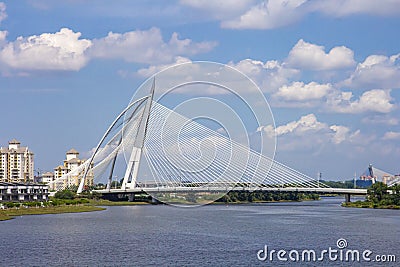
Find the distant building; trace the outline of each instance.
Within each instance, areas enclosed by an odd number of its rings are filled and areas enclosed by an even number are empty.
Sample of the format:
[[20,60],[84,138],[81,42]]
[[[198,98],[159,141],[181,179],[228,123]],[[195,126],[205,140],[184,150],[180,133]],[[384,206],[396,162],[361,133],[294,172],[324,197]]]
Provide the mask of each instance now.
[[9,142],[8,148],[0,147],[0,182],[9,182],[26,183],[34,181],[34,156],[33,152],[28,149],[28,147],[24,147],[20,146],[20,142],[14,139]]
[[382,176],[382,181],[384,184],[388,184],[393,181],[395,180],[395,176],[392,176],[388,174],[386,174]]
[[36,176],[36,181],[34,182],[39,183],[41,183],[48,184],[52,182],[53,180],[54,182],[54,173],[52,172],[44,172],[43,174],[37,177]]
[[20,183],[16,183],[0,182],[0,202],[18,202],[41,201],[48,201],[48,186],[41,184],[34,184],[26,183],[22,184]]
[[[57,190],[63,188],[70,188],[79,186],[80,180],[84,174],[84,169],[80,170],[79,171],[79,167],[87,160],[79,159],[79,152],[74,149],[70,149],[70,150],[66,152],[66,158],[63,163],[63,165],[57,166],[54,170],[54,181],[57,181],[50,186],[50,190]],[[89,171],[85,184],[87,186],[93,186],[93,172]],[[63,177],[63,179],[59,178]]]

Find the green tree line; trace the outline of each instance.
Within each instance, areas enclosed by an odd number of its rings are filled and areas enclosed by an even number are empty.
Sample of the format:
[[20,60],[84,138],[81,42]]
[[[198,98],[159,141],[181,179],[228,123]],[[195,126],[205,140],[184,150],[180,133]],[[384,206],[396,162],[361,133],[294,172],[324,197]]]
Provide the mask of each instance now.
[[253,192],[241,191],[232,191],[227,194],[216,201],[217,202],[262,202],[285,201],[291,201],[314,200],[319,200],[319,194],[309,193],[287,192],[284,193],[282,192],[269,192],[257,191]]

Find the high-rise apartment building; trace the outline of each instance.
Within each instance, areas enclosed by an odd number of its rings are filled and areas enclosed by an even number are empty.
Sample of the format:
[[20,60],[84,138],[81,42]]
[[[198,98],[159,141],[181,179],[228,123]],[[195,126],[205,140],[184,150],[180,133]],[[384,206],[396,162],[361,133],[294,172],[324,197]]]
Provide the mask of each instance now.
[[[56,190],[64,188],[70,188],[79,186],[80,180],[83,177],[85,169],[81,170],[78,168],[86,161],[79,158],[79,152],[74,149],[70,149],[70,150],[66,152],[66,158],[63,163],[63,165],[57,166],[54,170],[54,178],[57,183],[50,187],[51,190]],[[93,186],[93,172],[91,169],[88,173],[87,178],[85,182],[85,186]],[[76,172],[77,169],[81,171]],[[65,179],[59,179],[63,177]]]
[[34,182],[34,156],[33,152],[28,149],[28,147],[24,147],[20,146],[20,142],[14,139],[9,142],[8,147],[0,147],[0,181],[3,182],[24,182],[22,183]]

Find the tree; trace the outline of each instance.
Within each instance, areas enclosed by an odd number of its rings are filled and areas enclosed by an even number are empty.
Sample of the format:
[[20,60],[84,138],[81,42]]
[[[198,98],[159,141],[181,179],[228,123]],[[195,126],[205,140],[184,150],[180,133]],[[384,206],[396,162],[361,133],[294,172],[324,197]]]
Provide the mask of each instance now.
[[371,186],[367,191],[368,197],[368,199],[375,203],[377,203],[384,199],[389,193],[388,192],[388,186],[385,184],[381,182],[377,182]]
[[67,189],[64,190],[60,191],[59,190],[56,194],[55,192],[55,198],[62,199],[73,199],[75,198],[75,194],[74,192]]
[[400,205],[400,184],[396,184],[398,185],[394,185],[391,187],[389,188],[392,190],[392,194],[390,196],[392,200],[393,204],[398,205]]

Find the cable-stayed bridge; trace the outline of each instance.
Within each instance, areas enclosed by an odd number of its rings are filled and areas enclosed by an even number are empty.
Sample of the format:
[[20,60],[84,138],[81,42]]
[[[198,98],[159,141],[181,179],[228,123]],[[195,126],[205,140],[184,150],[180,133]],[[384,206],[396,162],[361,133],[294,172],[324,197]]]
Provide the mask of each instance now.
[[371,164],[370,164],[366,170],[361,174],[360,179],[363,180],[372,181],[372,183],[375,183],[376,181],[380,181],[386,184],[390,187],[396,184],[400,184],[400,176],[398,175],[394,175],[382,170],[375,167]]
[[[64,189],[73,177],[79,177],[78,194],[83,191],[88,175],[94,176],[96,182],[102,182],[108,185],[106,189],[96,191],[103,194],[134,193],[145,192],[161,200],[165,193],[216,193],[214,200],[232,190],[250,191],[336,193],[346,195],[346,200],[350,201],[350,195],[366,195],[366,189],[345,189],[331,188],[322,183],[267,156],[229,137],[179,113],[153,100],[155,85],[154,81],[149,94],[130,103],[117,117],[108,129],[93,152],[92,157],[79,167],[66,174],[54,182],[57,189]],[[118,171],[124,173],[120,188],[112,188],[112,181]],[[152,178],[139,176],[139,167],[148,171]]]

